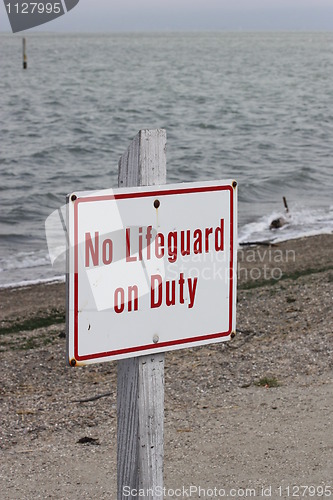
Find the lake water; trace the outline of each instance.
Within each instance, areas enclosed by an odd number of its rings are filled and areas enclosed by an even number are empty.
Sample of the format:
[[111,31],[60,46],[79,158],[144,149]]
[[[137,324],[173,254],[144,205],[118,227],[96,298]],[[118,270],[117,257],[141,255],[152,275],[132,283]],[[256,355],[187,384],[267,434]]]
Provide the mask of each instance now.
[[[167,156],[168,182],[176,182],[235,178],[239,185],[239,241],[288,239],[305,235],[333,231],[332,173],[333,169],[333,33],[208,33],[71,35],[27,34],[28,70],[22,71],[22,36],[0,34],[0,236],[0,286],[16,283],[52,279],[60,273],[50,265],[45,236],[45,219],[65,202],[66,194],[73,191],[117,187],[117,166],[119,158],[140,128],[166,128],[168,137]],[[275,232],[269,230],[269,222],[284,211],[282,196],[287,197],[292,223]]]

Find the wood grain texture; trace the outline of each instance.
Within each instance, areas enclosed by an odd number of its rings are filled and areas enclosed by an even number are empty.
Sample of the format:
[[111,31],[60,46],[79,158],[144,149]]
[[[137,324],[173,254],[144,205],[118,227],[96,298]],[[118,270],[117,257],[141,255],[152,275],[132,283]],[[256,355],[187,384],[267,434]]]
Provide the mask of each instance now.
[[166,131],[163,129],[155,130],[141,130],[135,137],[127,150],[120,158],[118,167],[118,187],[128,187],[157,185],[166,183]]
[[[156,486],[163,487],[164,424],[164,353],[154,355],[142,356],[118,361],[117,404],[117,496],[118,500],[133,497],[124,494],[124,487],[138,490],[139,488],[156,490]],[[119,187],[127,187],[166,184],[166,130],[157,130],[141,130],[133,140],[128,149],[120,158],[119,167],[118,183]],[[162,498],[154,495],[148,498]]]

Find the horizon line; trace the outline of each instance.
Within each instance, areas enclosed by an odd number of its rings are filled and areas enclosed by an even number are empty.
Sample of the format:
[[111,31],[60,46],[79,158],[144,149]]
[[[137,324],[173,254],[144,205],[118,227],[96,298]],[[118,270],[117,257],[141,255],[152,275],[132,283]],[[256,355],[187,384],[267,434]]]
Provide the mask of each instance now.
[[44,35],[47,34],[57,35],[98,34],[102,35],[117,34],[159,34],[186,33],[190,34],[201,33],[209,33],[213,34],[226,33],[244,34],[249,33],[311,33],[315,34],[318,33],[333,33],[333,26],[332,29],[322,28],[324,29],[290,29],[286,28],[268,29],[244,29],[239,28],[227,29],[208,29],[204,28],[192,29],[144,29],[123,30],[121,29],[106,31],[89,30],[75,31],[71,31],[31,30],[24,30],[14,33],[10,30],[6,31],[0,31],[0,35],[5,35],[22,36],[22,34]]

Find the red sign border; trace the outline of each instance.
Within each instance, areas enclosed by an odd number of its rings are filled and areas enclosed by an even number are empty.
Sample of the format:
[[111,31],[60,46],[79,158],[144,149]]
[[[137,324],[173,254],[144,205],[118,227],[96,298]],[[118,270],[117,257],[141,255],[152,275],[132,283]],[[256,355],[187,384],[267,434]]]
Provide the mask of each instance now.
[[[74,202],[74,356],[75,360],[79,362],[108,357],[111,358],[115,356],[154,349],[159,352],[161,348],[210,340],[230,336],[232,329],[233,288],[234,270],[233,234],[234,232],[234,216],[233,212],[234,206],[234,189],[229,185],[218,186],[212,186],[189,188],[183,188],[167,190],[146,191],[142,191],[131,193],[119,193],[112,195],[106,195],[78,198]],[[200,336],[174,340],[160,343],[158,345],[154,343],[146,345],[91,354],[80,356],[78,350],[78,330],[79,326],[78,309],[78,207],[82,203],[111,200],[116,200],[136,198],[151,197],[206,192],[211,192],[213,191],[229,191],[230,195],[230,271],[229,279],[229,326],[228,331],[208,334]]]

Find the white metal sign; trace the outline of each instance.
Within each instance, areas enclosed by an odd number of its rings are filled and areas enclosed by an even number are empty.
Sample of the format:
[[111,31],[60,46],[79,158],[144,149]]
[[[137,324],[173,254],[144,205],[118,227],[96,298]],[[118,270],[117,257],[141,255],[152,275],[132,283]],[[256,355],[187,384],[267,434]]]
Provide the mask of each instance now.
[[74,366],[224,341],[229,339],[235,329],[237,232],[237,185],[235,181],[216,181],[211,182],[130,188],[76,193],[67,197],[69,238],[67,311],[68,315],[67,339],[69,363]]

